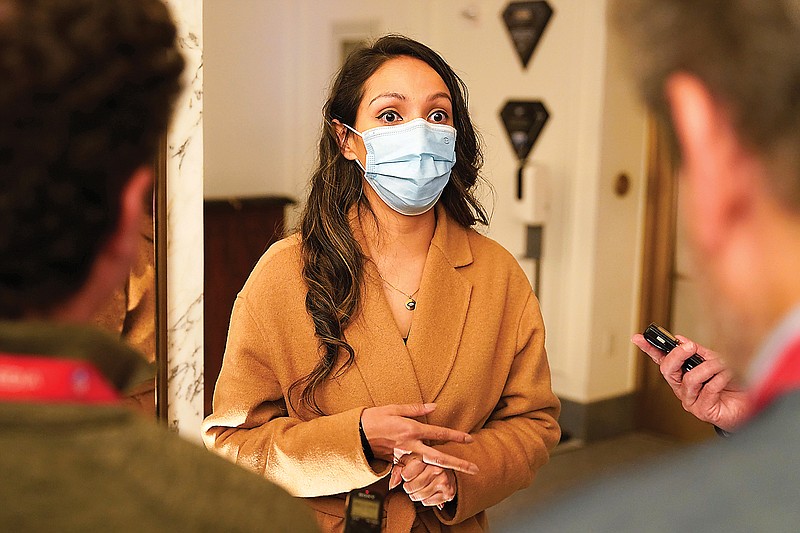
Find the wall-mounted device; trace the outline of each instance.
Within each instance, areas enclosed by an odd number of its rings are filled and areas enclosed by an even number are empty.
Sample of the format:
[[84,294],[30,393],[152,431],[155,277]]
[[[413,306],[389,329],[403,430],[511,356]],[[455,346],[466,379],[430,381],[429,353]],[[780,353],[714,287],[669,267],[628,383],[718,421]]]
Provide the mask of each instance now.
[[514,199],[514,214],[516,219],[528,226],[545,224],[549,217],[551,209],[551,198],[548,172],[545,166],[539,163],[529,162],[521,168],[522,182],[521,195]]
[[550,209],[550,197],[545,169],[543,166],[526,162],[550,115],[543,103],[537,100],[514,100],[506,103],[500,113],[501,118],[518,161],[514,207],[516,216],[526,227],[525,258],[533,260],[535,267],[535,274],[532,281],[535,293],[539,295],[540,268],[543,242],[544,224]]
[[534,292],[541,298],[540,288],[541,264],[544,242],[544,227],[549,217],[551,195],[549,189],[549,181],[546,168],[542,164],[532,163],[527,163],[520,170],[522,181],[522,196],[514,200],[514,215],[525,227],[525,250],[523,258],[532,261],[534,270],[530,277]]

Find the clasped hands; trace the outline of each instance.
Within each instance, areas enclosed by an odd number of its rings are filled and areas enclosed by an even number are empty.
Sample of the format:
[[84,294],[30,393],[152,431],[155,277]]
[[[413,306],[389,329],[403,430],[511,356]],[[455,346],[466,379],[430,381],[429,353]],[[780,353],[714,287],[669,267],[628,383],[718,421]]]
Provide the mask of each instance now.
[[390,490],[402,483],[404,490],[413,501],[418,501],[427,506],[436,506],[440,508],[455,497],[457,488],[454,470],[473,475],[479,472],[477,465],[427,446],[426,441],[470,443],[474,439],[467,433],[440,426],[425,424],[413,419],[435,411],[436,404],[406,404],[367,408],[362,413],[361,422],[363,430],[375,457],[394,463],[390,478]]

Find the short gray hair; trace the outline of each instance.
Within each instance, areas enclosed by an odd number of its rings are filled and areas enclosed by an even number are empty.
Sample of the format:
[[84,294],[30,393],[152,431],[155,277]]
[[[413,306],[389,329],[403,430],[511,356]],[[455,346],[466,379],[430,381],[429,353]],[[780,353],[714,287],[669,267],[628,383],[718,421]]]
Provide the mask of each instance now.
[[687,72],[699,78],[713,94],[731,110],[737,132],[747,145],[758,152],[769,167],[775,193],[796,209],[800,208],[800,0],[612,0],[610,18],[615,28],[627,42],[634,72],[645,100],[659,118],[670,124],[669,110],[664,94],[664,83],[674,72]]

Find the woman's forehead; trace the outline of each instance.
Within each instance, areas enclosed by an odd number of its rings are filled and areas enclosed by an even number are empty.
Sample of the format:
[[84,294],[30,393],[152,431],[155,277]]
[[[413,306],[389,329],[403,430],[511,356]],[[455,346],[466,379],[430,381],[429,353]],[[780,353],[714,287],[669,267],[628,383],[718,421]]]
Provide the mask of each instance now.
[[433,95],[442,94],[450,96],[450,92],[443,80],[435,70],[426,63],[418,59],[406,56],[389,59],[366,80],[362,105],[370,105],[373,101],[386,97],[414,100],[427,99]]

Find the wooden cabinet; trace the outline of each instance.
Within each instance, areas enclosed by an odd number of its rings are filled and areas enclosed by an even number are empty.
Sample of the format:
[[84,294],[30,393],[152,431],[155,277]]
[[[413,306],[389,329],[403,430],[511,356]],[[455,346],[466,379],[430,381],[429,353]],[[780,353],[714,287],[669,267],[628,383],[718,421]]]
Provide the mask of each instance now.
[[204,377],[205,389],[204,402],[206,415],[210,414],[214,387],[221,367],[233,302],[259,258],[272,243],[283,237],[285,229],[285,208],[294,201],[281,197],[265,197],[261,198],[241,198],[221,200],[205,200],[204,205],[205,289],[204,296]]

